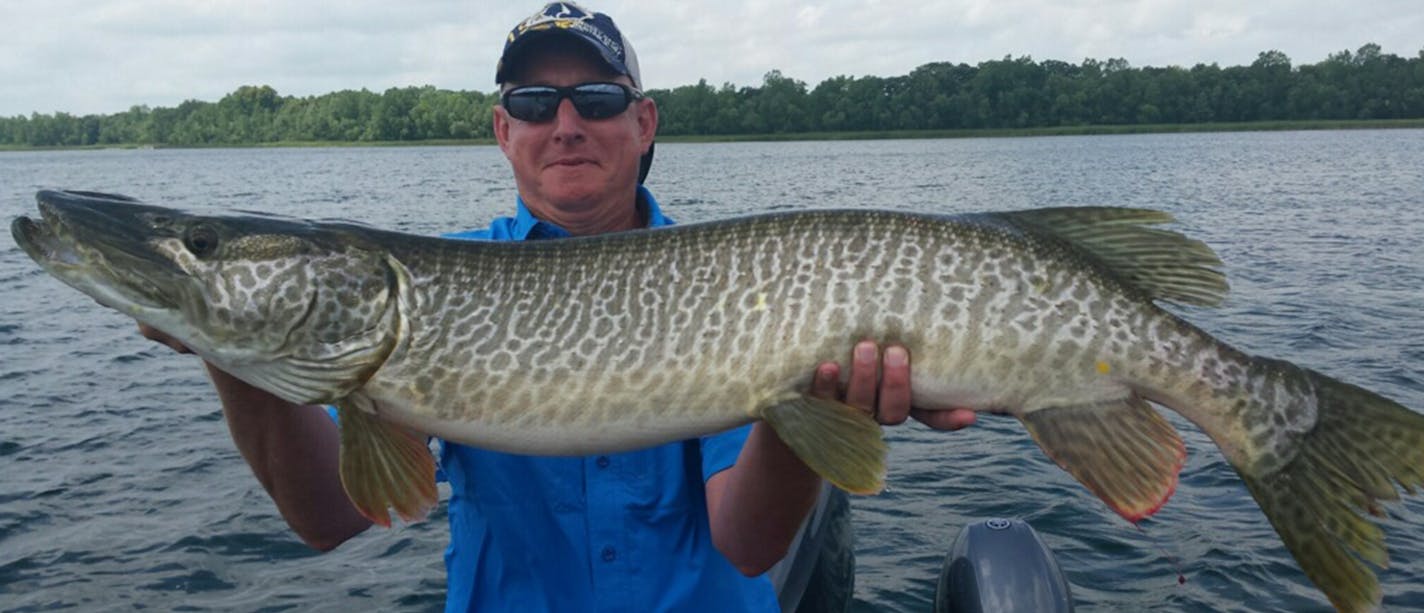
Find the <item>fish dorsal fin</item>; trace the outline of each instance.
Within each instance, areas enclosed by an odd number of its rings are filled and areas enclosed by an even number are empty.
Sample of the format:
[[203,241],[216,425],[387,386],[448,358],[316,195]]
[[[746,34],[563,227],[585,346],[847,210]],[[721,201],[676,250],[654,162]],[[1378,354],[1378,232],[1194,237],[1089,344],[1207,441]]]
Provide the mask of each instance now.
[[1221,303],[1228,290],[1221,260],[1206,244],[1173,231],[1149,227],[1174,221],[1169,213],[1145,209],[1102,207],[1068,207],[1028,210],[994,214],[1015,227],[1058,238],[1095,259],[1125,282],[1145,292],[1152,298],[1193,305],[1215,306]]
[[1137,395],[1131,395],[1124,399],[1073,406],[1046,408],[1023,414],[1020,418],[1034,439],[1051,458],[1110,506],[1115,512],[1134,523],[1156,512],[1174,492],[1185,457],[1185,447],[1174,427]]

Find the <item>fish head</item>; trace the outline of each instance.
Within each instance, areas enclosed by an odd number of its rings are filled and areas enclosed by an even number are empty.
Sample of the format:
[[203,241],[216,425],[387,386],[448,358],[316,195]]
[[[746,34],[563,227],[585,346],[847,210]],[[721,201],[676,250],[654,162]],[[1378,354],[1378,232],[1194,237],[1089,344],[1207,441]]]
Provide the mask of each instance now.
[[124,196],[77,191],[40,191],[37,196],[40,219],[21,217],[12,222],[12,233],[19,246],[47,272],[101,303],[166,333],[226,371],[295,402],[335,401],[354,388],[388,351],[399,326],[396,291],[398,281],[384,250],[360,237],[353,224],[326,224],[267,214],[202,215],[143,203]]

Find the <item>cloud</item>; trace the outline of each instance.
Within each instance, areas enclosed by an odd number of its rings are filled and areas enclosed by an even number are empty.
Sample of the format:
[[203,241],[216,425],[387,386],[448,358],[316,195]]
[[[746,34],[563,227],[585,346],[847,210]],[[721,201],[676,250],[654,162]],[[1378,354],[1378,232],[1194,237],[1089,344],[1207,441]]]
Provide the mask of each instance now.
[[[756,85],[773,68],[811,85],[835,75],[899,75],[932,61],[975,63],[1008,55],[1079,62],[1086,58],[1124,57],[1133,65],[1249,64],[1262,50],[1281,50],[1298,63],[1316,63],[1332,53],[1375,41],[1388,53],[1413,57],[1424,43],[1424,14],[1413,0],[1378,0],[1367,4],[1295,0],[1075,0],[809,1],[641,2],[585,2],[585,6],[612,14],[637,47],[648,87],[667,88],[707,79],[712,84]],[[325,0],[3,0],[0,9],[0,115],[61,111],[79,114],[120,111],[137,104],[172,106],[186,99],[214,100],[244,84],[268,84],[284,94],[315,95],[337,90],[431,84],[442,88],[493,90],[493,69],[508,28],[538,8],[538,4],[459,0]]]
[[[338,3],[135,0],[126,2],[28,2],[0,8],[0,23],[8,24],[1,33],[0,77],[7,85],[0,93],[0,114],[61,110],[78,113],[113,112],[138,104],[170,106],[189,98],[213,100],[243,84],[270,84],[285,94],[309,95],[349,88],[381,88],[430,83],[453,88],[486,88],[491,79],[498,46],[507,28],[471,27],[480,20],[472,4],[450,0],[428,0],[397,3],[356,0]],[[517,17],[503,14],[500,23],[512,23]],[[476,72],[476,62],[491,68]],[[476,48],[493,49],[481,56]]]

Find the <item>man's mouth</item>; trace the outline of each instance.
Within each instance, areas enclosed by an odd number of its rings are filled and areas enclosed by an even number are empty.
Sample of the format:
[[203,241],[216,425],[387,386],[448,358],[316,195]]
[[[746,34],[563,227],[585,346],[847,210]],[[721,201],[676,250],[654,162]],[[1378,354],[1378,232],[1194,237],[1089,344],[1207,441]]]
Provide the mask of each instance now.
[[588,158],[559,158],[548,165],[552,167],[565,166],[571,167],[574,166],[589,164],[596,164],[595,160]]

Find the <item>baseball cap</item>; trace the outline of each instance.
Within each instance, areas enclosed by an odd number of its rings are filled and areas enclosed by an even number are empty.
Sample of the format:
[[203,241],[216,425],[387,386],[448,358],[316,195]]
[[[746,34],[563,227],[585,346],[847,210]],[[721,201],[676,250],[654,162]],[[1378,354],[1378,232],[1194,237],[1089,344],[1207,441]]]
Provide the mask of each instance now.
[[[519,23],[508,35],[496,70],[496,84],[505,84],[516,61],[538,41],[560,36],[568,36],[584,43],[608,66],[617,73],[629,77],[635,87],[642,89],[642,80],[637,57],[630,43],[608,15],[587,10],[572,2],[554,2],[546,5],[539,11]],[[654,143],[650,143],[647,152],[642,156],[638,182],[643,183],[647,176],[653,159]]]
[[496,72],[496,83],[503,84],[508,78],[512,66],[522,54],[528,50],[535,41],[547,39],[552,36],[568,36],[585,43],[615,72],[629,77],[637,88],[643,87],[636,55],[628,41],[608,15],[587,10],[572,2],[554,2],[546,5],[538,12],[519,23],[508,35]]

